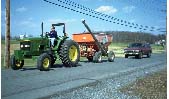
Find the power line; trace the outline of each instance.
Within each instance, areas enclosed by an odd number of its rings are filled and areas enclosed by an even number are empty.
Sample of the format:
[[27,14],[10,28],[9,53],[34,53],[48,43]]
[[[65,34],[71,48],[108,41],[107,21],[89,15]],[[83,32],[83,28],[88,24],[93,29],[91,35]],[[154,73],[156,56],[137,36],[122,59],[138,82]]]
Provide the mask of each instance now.
[[[56,0],[59,1],[61,3],[68,5],[66,6],[56,3],[46,0],[44,0],[44,1],[57,6],[73,11],[77,13],[78,13],[92,17],[98,19],[116,24],[121,25],[132,28],[137,28],[141,30],[144,30],[155,31],[155,27],[146,26],[142,25],[140,25],[136,23],[127,22],[126,20],[122,20],[106,14],[98,12],[92,9],[86,7],[80,4],[74,2],[70,0],[66,0],[62,1],[63,0]],[[71,7],[77,8],[82,10],[84,11],[77,10],[67,6],[73,6]]]

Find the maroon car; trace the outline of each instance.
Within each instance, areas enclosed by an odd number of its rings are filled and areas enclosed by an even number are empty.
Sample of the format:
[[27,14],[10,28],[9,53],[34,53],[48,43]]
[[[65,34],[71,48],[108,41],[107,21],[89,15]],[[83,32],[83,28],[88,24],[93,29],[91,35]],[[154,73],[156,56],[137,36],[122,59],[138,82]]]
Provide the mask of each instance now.
[[144,43],[146,44],[140,43],[131,43],[133,44],[129,44],[128,48],[125,48],[124,50],[125,58],[128,58],[130,56],[135,56],[135,58],[138,58],[140,59],[144,56],[142,55],[147,55],[148,59],[150,57],[152,52],[152,48],[151,48],[150,44]]

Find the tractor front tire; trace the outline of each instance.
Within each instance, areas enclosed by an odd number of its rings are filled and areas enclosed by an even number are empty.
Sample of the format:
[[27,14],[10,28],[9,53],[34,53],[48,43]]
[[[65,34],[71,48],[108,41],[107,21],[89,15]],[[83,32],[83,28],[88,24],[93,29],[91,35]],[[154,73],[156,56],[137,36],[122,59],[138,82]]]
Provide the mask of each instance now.
[[41,71],[49,71],[50,68],[52,64],[52,61],[50,55],[46,54],[48,53],[44,53],[40,55],[37,61],[37,68]]
[[55,60],[54,56],[50,55],[51,59],[51,67],[53,67],[55,63],[56,59]]
[[114,62],[115,56],[115,55],[113,51],[110,51],[108,54],[108,61],[110,62]]
[[73,67],[77,66],[78,63],[80,59],[80,52],[78,44],[74,41],[72,40],[66,40],[61,46],[60,51],[59,49],[59,53],[60,59],[61,59],[63,64],[67,67]]
[[24,64],[24,60],[16,60],[14,55],[12,55],[10,60],[11,66],[11,67],[13,70],[17,70],[22,68]]

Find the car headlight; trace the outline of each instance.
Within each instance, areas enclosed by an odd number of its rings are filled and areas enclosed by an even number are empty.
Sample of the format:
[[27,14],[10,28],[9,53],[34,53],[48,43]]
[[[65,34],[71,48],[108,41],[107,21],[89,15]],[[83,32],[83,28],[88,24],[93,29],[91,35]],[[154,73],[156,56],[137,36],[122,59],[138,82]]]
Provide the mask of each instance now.
[[135,52],[140,52],[140,50],[135,50]]

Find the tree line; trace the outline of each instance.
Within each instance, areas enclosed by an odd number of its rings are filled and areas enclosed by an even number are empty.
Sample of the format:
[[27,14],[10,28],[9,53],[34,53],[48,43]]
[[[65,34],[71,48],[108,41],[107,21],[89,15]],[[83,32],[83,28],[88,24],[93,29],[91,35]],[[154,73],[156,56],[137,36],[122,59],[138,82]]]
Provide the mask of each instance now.
[[[153,44],[154,43],[161,40],[166,40],[166,36],[165,34],[161,34],[155,35],[150,33],[138,32],[121,31],[120,31],[96,31],[93,33],[99,33],[112,34],[113,38],[113,42],[118,43],[122,43],[127,42],[125,43],[138,42],[145,42]],[[18,40],[19,38],[19,36],[13,36],[12,35],[11,40]],[[1,40],[5,40],[5,36],[1,34]],[[29,35],[29,37],[33,37],[33,35]]]
[[[19,40],[20,38],[20,36],[11,36],[10,39],[13,40]],[[1,34],[1,40],[5,40],[5,35]],[[33,37],[33,35],[28,35],[28,37]]]
[[94,33],[99,33],[112,34],[113,38],[113,42],[118,43],[122,43],[127,42],[125,43],[137,42],[141,42],[153,44],[154,43],[161,40],[166,40],[166,35],[164,34],[160,34],[156,35],[149,33],[140,32],[136,32],[120,31],[98,31],[100,32],[96,32]]

